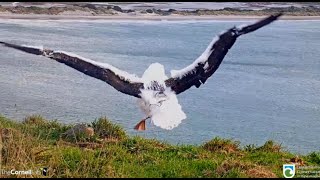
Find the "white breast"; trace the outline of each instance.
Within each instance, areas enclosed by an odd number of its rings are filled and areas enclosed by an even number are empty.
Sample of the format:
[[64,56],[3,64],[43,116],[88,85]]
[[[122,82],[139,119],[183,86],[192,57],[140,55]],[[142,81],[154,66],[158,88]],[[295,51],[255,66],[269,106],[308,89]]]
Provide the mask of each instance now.
[[182,120],[186,119],[186,116],[182,109],[174,92],[169,89],[171,88],[166,88],[165,92],[164,90],[165,97],[157,95],[155,95],[155,91],[149,90],[142,90],[141,96],[142,98],[138,100],[139,105],[142,110],[146,115],[147,116],[151,116],[151,120],[153,124],[161,128],[165,129],[170,130],[178,126],[182,121]]
[[[186,118],[185,114],[182,110],[175,93],[169,88],[165,86],[165,81],[168,77],[165,74],[164,66],[158,63],[155,63],[150,65],[148,69],[143,74],[142,78],[144,81],[144,88],[146,89],[141,90],[141,99],[138,100],[139,105],[142,110],[147,116],[151,116],[151,120],[153,124],[161,128],[170,130],[176,127],[180,124],[182,120]],[[158,92],[163,90],[164,95]]]

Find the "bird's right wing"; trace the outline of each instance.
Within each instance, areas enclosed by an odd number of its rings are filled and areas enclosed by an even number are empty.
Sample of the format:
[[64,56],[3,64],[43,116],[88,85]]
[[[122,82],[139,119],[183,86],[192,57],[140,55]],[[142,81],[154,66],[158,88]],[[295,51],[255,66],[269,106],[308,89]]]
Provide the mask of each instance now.
[[106,63],[101,63],[88,59],[79,56],[75,54],[69,53],[62,51],[55,51],[36,47],[21,45],[17,45],[4,42],[0,42],[2,44],[8,47],[23,51],[29,53],[37,55],[41,55],[55,60],[66,65],[75,69],[85,74],[90,76],[101,80],[107,83],[113,87],[117,90],[121,92],[135,97],[140,98],[140,89],[144,88],[142,79],[134,75],[128,73]]

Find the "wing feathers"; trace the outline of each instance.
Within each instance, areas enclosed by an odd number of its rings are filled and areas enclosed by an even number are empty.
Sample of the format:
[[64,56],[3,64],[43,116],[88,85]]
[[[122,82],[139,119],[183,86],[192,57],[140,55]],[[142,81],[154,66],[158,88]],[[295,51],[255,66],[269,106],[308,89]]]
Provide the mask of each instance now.
[[92,60],[84,58],[74,54],[61,51],[55,51],[47,49],[42,49],[29,46],[22,46],[8,43],[4,42],[0,42],[3,45],[29,53],[37,55],[41,55],[55,60],[66,65],[75,69],[85,74],[98,79],[104,81],[115,88],[117,90],[123,93],[136,97],[140,98],[140,89],[143,89],[143,81],[139,78],[135,76],[120,70],[108,64],[96,62]]
[[[174,70],[171,71],[171,78],[165,80],[166,86],[171,88],[177,94],[183,92],[193,86],[199,87],[206,82],[209,77],[218,69],[222,61],[239,36],[252,32],[278,19],[283,14],[279,13],[280,14],[272,15],[251,25],[240,27],[235,27],[228,30],[212,40],[212,41],[202,55],[193,62],[192,64],[185,68],[178,71]],[[68,53],[60,51],[55,51],[27,46],[20,46],[4,42],[0,42],[3,45],[29,53],[37,55],[42,55],[69,66],[92,77],[105,81],[119,91],[132,96],[139,97],[140,89],[143,89],[143,81],[136,77],[107,64],[103,64],[90,60]]]
[[222,33],[217,37],[213,39],[213,40],[203,54],[190,65],[187,67],[178,71],[176,70],[171,71],[171,77],[165,81],[166,85],[172,89],[177,94],[181,93],[193,86],[199,87],[206,82],[209,77],[218,69],[222,61],[230,49],[235,43],[237,38],[242,35],[248,33],[252,32],[278,19],[282,14],[281,13],[274,15],[272,15],[266,18],[251,25],[246,26],[242,27],[235,27],[228,30]]

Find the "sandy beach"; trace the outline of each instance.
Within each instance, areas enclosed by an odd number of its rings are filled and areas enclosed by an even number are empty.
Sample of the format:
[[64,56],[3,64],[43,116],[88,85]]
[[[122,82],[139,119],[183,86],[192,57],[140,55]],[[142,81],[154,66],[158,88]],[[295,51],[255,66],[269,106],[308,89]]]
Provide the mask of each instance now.
[[[259,19],[265,16],[247,16],[239,15],[241,16],[231,15],[210,15],[194,16],[190,15],[186,16],[180,15],[171,15],[167,16],[153,15],[106,15],[99,16],[89,15],[78,15],[80,14],[74,15],[48,15],[26,14],[5,14],[0,14],[0,19],[9,19],[42,20],[166,20],[170,21],[191,20],[242,20]],[[320,20],[320,16],[283,16],[279,19],[284,20]]]

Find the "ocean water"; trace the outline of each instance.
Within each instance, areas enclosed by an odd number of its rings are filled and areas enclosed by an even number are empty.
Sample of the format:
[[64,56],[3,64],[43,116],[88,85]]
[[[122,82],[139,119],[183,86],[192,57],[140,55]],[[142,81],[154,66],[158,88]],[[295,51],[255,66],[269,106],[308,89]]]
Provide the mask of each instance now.
[[[177,96],[187,117],[178,127],[170,131],[161,129],[147,122],[147,131],[139,132],[133,130],[134,125],[145,117],[137,105],[137,99],[120,93],[102,81],[92,78],[62,64],[40,56],[35,56],[4,47],[0,47],[0,114],[21,121],[26,115],[39,114],[49,119],[56,119],[62,123],[90,122],[102,116],[106,116],[116,123],[121,125],[129,134],[142,136],[179,144],[201,144],[217,136],[241,141],[241,145],[253,144],[260,145],[271,138],[292,152],[307,153],[320,150],[320,21],[289,21],[281,20],[255,32],[240,37],[226,56],[221,66],[207,82],[198,89],[194,87]],[[170,70],[183,68],[193,62],[205,49],[215,35],[235,25],[251,22],[249,21],[84,21],[0,20],[0,40],[14,43],[38,46],[42,45],[47,48],[72,52],[96,61],[109,63],[123,70],[141,76],[146,68],[153,62],[159,62],[165,66],[167,75],[170,75]]]

